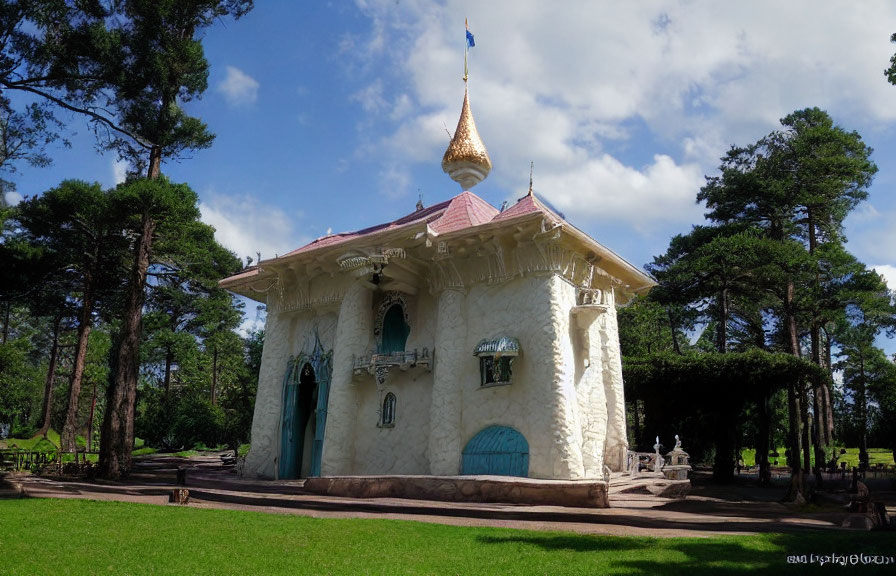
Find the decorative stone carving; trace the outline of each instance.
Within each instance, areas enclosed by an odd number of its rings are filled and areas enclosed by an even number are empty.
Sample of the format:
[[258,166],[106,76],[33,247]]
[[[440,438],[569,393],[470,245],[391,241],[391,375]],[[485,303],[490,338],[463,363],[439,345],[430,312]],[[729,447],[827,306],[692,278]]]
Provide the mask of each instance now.
[[683,480],[687,479],[687,472],[692,469],[689,464],[689,455],[681,447],[681,441],[678,435],[675,435],[675,444],[673,450],[666,455],[667,463],[663,470],[665,477],[674,480]]

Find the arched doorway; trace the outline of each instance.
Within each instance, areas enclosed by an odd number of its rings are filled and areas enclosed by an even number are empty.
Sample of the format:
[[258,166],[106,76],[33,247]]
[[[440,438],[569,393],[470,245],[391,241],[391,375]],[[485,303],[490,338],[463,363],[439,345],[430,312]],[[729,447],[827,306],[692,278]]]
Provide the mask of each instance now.
[[329,384],[332,368],[332,351],[324,354],[318,338],[312,355],[302,354],[289,362],[284,382],[283,403],[281,426],[280,457],[278,471],[278,478],[294,478],[320,475],[327,410]]
[[491,426],[482,430],[469,441],[463,451],[461,475],[497,475],[527,477],[529,464],[529,449],[528,444],[524,436],[513,428],[502,426]]

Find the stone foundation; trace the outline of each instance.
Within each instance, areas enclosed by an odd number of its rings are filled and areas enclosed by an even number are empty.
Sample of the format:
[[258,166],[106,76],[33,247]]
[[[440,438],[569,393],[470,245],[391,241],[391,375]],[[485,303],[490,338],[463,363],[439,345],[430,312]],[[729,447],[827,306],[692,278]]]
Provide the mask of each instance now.
[[401,498],[455,502],[481,502],[597,508],[608,508],[608,484],[602,481],[564,481],[492,476],[341,476],[332,477],[308,478],[304,484],[305,490],[323,495],[358,498]]

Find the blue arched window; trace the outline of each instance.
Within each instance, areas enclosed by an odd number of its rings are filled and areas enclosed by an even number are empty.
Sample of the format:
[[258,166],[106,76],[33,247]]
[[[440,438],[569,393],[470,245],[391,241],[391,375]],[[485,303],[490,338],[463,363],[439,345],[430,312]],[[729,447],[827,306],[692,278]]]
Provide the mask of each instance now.
[[395,303],[387,311],[383,320],[382,331],[382,342],[380,354],[392,354],[398,352],[404,352],[407,339],[410,329],[405,320],[405,314],[401,304]]

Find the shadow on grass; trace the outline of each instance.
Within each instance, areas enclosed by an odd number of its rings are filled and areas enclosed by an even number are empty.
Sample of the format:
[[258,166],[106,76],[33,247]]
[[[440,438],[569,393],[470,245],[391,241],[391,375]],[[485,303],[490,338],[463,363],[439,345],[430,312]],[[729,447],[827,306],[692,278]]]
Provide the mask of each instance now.
[[825,534],[763,534],[754,536],[705,538],[631,538],[608,536],[586,536],[526,533],[510,536],[480,536],[477,541],[485,545],[501,545],[532,546],[553,553],[593,554],[595,573],[661,575],[733,575],[763,573],[786,574],[828,573],[847,574],[896,574],[896,549],[892,533],[874,532],[829,532]]

